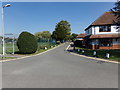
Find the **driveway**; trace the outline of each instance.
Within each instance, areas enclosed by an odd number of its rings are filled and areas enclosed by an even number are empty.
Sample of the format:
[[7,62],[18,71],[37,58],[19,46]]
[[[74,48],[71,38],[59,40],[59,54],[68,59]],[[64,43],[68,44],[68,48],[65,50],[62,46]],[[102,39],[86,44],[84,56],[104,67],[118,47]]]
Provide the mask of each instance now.
[[89,59],[82,57],[73,55],[66,51],[65,50],[69,43],[66,43],[66,44],[40,55],[27,58],[19,60],[7,62],[4,62],[2,65],[2,84],[3,88],[118,88],[118,64],[109,63],[105,62],[102,63],[95,60]]

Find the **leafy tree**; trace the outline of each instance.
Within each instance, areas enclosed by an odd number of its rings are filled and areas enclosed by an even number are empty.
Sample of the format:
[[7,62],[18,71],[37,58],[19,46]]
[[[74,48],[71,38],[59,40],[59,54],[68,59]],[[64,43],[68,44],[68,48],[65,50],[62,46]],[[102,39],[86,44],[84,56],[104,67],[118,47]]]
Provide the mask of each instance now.
[[117,1],[115,4],[115,6],[112,10],[111,8],[112,13],[116,14],[114,15],[117,16],[117,22],[114,22],[119,25],[120,25],[120,1]]
[[36,52],[38,47],[36,39],[34,35],[28,32],[22,32],[19,36],[17,43],[18,48],[20,53],[26,54],[35,53]]
[[48,31],[43,31],[41,34],[42,38],[46,38],[47,39],[51,38],[51,33]]
[[71,38],[71,40],[74,40],[78,35],[79,34],[72,33]]
[[36,31],[35,36],[37,39],[42,38],[42,32],[37,32]]
[[70,37],[70,32],[71,30],[69,22],[63,20],[59,22],[58,22],[55,28],[55,31],[53,31],[52,37],[57,40],[63,41],[64,40],[68,40]]
[[37,32],[36,31],[35,36],[37,39],[42,38],[48,38],[46,39],[51,38],[51,33],[48,31],[44,31],[42,32]]

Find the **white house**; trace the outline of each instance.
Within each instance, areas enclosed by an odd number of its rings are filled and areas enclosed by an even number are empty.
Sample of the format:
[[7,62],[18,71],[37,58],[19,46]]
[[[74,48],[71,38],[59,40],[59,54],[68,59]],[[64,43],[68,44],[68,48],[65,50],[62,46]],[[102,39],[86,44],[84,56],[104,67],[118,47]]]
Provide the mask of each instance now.
[[120,49],[120,28],[119,30],[118,26],[120,26],[120,25],[116,25],[115,22],[116,20],[117,22],[117,19],[115,15],[113,13],[109,12],[106,12],[95,21],[85,29],[85,33],[86,37],[85,36],[86,47],[92,49]]

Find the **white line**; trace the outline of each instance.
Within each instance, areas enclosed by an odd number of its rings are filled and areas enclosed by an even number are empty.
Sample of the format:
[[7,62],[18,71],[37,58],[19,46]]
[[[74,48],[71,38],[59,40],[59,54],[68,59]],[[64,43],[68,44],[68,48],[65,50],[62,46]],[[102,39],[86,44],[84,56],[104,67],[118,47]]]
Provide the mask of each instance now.
[[66,52],[68,50],[71,45],[72,42],[71,42],[66,49]]

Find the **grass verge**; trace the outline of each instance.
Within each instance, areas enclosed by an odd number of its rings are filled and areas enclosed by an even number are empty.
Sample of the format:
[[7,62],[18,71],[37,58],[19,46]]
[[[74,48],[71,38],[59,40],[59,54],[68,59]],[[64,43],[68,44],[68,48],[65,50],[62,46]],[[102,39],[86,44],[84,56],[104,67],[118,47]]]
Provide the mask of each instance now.
[[[118,61],[120,62],[120,57],[119,53],[120,55],[120,50],[93,50],[82,48],[76,47],[77,51],[76,49],[77,53],[86,55],[87,56],[95,57],[100,58],[113,60]],[[111,54],[110,55],[110,56],[108,59],[106,56],[107,53]],[[96,55],[92,54],[95,52],[93,51],[96,51]],[[84,50],[84,53],[82,53],[82,50]],[[80,51],[77,50],[80,49]]]
[[11,59],[16,59],[18,57],[0,57],[0,60],[4,60]]

